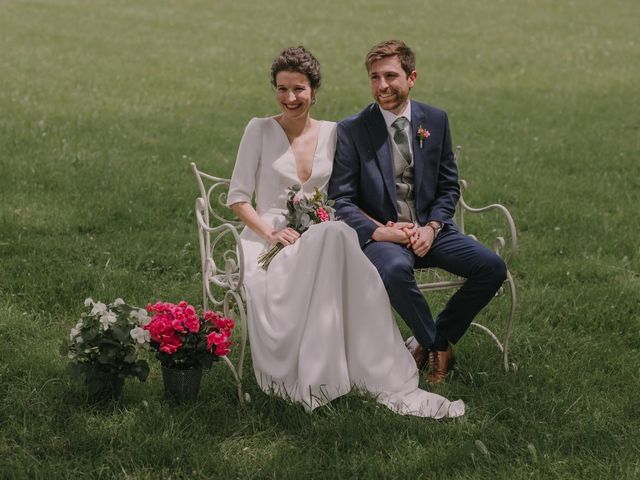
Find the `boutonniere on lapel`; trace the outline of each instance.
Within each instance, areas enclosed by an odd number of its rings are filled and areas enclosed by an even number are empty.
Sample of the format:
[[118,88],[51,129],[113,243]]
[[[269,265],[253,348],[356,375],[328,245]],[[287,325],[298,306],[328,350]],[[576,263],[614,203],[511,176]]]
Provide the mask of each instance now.
[[417,137],[419,141],[420,149],[423,145],[423,141],[424,141],[429,138],[430,134],[431,135],[429,131],[425,129],[420,125],[417,131]]

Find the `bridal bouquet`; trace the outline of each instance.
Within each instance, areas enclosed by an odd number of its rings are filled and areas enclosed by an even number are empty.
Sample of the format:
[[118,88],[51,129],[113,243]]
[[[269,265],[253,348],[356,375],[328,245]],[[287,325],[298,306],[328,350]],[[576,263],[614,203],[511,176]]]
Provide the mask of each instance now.
[[[297,197],[302,185],[296,184],[288,189],[287,198],[287,212],[283,214],[287,221],[287,227],[292,228],[302,235],[311,225],[328,221],[334,220],[335,209],[333,209],[334,201],[327,199],[326,195],[316,187],[313,195]],[[266,270],[272,260],[284,247],[282,244],[278,243],[273,246],[265,253],[259,257],[258,263],[262,268]]]
[[234,327],[234,321],[219,314],[211,311],[205,311],[202,317],[197,314],[195,308],[183,300],[177,304],[159,302],[147,306],[147,311],[153,315],[151,319],[143,328],[149,334],[151,347],[157,351],[157,356],[164,367],[183,370],[192,368],[209,367],[214,360],[221,356],[226,356],[230,350],[232,331]]

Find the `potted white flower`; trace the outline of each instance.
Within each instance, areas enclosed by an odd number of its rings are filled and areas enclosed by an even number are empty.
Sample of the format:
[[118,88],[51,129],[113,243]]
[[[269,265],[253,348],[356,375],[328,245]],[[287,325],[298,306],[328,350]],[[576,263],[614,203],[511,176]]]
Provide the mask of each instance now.
[[138,359],[138,352],[140,348],[148,347],[150,336],[149,331],[143,328],[150,320],[145,309],[127,305],[120,297],[109,305],[87,298],[85,302],[86,311],[71,330],[68,339],[62,344],[61,353],[69,358],[71,373],[84,379],[90,399],[98,401],[118,398],[121,394],[124,381],[127,377],[136,377],[141,381],[145,381],[149,372],[147,361]]

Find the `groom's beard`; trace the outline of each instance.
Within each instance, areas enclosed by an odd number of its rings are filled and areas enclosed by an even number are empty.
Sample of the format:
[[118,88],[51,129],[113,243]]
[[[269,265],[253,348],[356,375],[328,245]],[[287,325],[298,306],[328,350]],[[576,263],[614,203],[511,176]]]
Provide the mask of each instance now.
[[404,109],[409,99],[408,91],[407,94],[405,94],[394,89],[393,89],[388,92],[376,94],[375,99],[381,108],[385,110],[390,111],[395,114],[401,113]]

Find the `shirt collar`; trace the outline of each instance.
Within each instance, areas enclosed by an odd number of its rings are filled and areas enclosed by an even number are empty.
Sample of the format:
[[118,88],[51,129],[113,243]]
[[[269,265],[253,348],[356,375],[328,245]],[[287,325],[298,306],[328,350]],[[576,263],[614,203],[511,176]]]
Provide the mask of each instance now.
[[386,110],[379,108],[382,114],[388,129],[392,128],[393,122],[398,118],[404,116],[411,123],[411,101],[409,100],[404,110],[398,115]]

